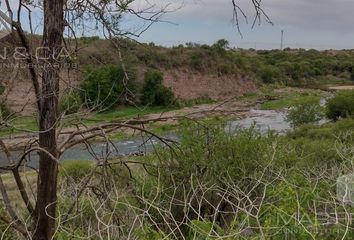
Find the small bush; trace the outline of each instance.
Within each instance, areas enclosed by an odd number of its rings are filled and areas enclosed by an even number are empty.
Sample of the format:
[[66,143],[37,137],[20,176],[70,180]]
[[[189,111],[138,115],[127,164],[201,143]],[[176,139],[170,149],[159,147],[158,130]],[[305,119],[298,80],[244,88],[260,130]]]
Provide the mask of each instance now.
[[59,109],[60,113],[70,114],[77,113],[80,109],[82,105],[82,101],[80,95],[76,92],[71,92],[69,93],[64,95],[60,98],[59,105]]
[[215,43],[214,43],[212,47],[220,49],[225,49],[229,48],[229,41],[228,41],[224,39],[220,39]]
[[10,116],[12,113],[11,109],[8,107],[6,103],[2,102],[0,102],[0,119],[4,119]]
[[232,65],[224,63],[225,64],[220,64],[217,66],[217,70],[219,75],[226,75],[231,73],[233,69],[232,70]]
[[215,101],[207,95],[203,95],[199,97],[198,98],[185,100],[180,100],[178,104],[179,104],[180,107],[191,107],[195,105],[207,104],[214,103]]
[[82,100],[89,106],[87,107],[93,107],[100,110],[107,109],[111,108],[117,104],[121,104],[126,103],[126,96],[131,98],[133,97],[131,93],[135,93],[136,89],[135,80],[135,75],[134,71],[128,70],[129,81],[124,85],[125,74],[124,70],[120,67],[112,66],[107,66],[102,68],[96,69],[89,69],[85,72],[84,79],[81,85],[83,91],[81,95]]
[[275,82],[277,77],[279,77],[279,72],[277,68],[270,66],[265,66],[261,71],[261,79],[264,83],[269,84],[269,83],[273,83]]
[[326,114],[328,118],[335,121],[339,119],[340,118],[344,118],[354,116],[354,90],[345,90],[347,91],[342,91],[337,93],[334,97],[329,100],[326,106]]
[[84,160],[76,161],[72,160],[74,161],[67,161],[63,162],[62,167],[63,168],[60,172],[60,177],[63,178],[69,178],[75,181],[75,182],[79,182],[84,178],[91,172],[92,168],[93,167],[92,162]]
[[202,71],[203,69],[203,58],[201,54],[197,53],[193,53],[190,59],[190,64],[192,67],[194,69],[198,71]]
[[5,86],[1,84],[0,85],[0,95],[2,95],[3,94],[5,90]]
[[163,77],[162,73],[156,70],[149,70],[145,75],[144,86],[143,86],[141,102],[146,105],[151,104],[149,105],[164,106],[168,106],[173,104],[175,97],[173,91],[169,88],[165,87],[162,83]]
[[290,109],[287,115],[287,120],[293,128],[297,127],[304,124],[313,124],[318,122],[323,116],[323,112],[322,108],[319,103],[319,102],[308,101],[304,101],[302,102],[297,104]]
[[166,87],[162,85],[161,85],[157,88],[155,96],[154,105],[161,106],[168,106],[173,105],[174,101],[175,98],[174,93],[171,89]]
[[223,55],[225,55],[226,51],[229,47],[229,43],[228,41],[224,39],[221,39],[219,40],[211,46],[213,47],[211,48],[214,48],[218,54]]

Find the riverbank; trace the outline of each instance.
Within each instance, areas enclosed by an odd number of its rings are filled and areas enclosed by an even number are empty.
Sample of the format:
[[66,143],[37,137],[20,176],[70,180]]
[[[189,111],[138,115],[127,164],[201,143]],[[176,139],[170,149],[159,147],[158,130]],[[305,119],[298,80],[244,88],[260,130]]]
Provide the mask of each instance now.
[[[63,126],[59,134],[60,142],[64,141],[72,132],[79,130],[83,131],[93,126],[98,126],[112,123],[133,124],[146,129],[157,134],[164,134],[175,130],[181,122],[186,119],[196,120],[218,118],[233,121],[246,118],[246,123],[241,123],[247,125],[252,124],[252,118],[256,117],[265,118],[265,126],[280,117],[276,112],[287,108],[302,99],[313,98],[322,98],[327,95],[326,91],[296,88],[280,88],[276,89],[270,88],[263,88],[256,92],[254,92],[220,102],[202,104],[186,107],[179,109],[159,109],[153,108],[140,110],[128,108],[100,114],[90,115],[84,115],[80,120],[83,124],[80,126]],[[35,131],[29,132],[11,135],[1,137],[4,143],[11,151],[20,151],[30,143],[35,146],[37,139]],[[127,127],[122,127],[113,132],[108,135],[109,139],[116,142],[125,140],[129,142],[132,139],[139,137],[140,133],[134,129]],[[275,112],[266,112],[259,114],[258,110],[271,110]],[[101,141],[98,138],[94,138],[89,141],[94,142]],[[78,120],[80,115],[70,117],[74,120]],[[280,125],[286,126],[282,119]],[[68,119],[66,124],[70,124],[70,119]],[[81,138],[85,137],[85,135],[80,135]],[[249,123],[246,117],[250,118]]]

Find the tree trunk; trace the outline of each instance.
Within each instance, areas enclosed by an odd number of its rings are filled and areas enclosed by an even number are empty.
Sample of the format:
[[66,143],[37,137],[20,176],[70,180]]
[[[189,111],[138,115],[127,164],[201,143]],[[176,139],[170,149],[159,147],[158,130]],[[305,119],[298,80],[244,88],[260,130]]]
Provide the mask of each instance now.
[[[63,4],[64,0],[44,0],[44,21],[43,40],[42,44],[43,50],[43,55],[47,58],[42,65],[42,85],[39,114],[39,145],[46,150],[56,158],[58,158],[56,132],[59,90],[59,78],[60,64],[58,55],[61,51],[64,26]],[[38,184],[34,223],[33,236],[33,240],[47,240],[52,239],[55,229],[56,206],[57,196],[57,185],[58,163],[52,159],[52,157],[43,152],[40,152]]]

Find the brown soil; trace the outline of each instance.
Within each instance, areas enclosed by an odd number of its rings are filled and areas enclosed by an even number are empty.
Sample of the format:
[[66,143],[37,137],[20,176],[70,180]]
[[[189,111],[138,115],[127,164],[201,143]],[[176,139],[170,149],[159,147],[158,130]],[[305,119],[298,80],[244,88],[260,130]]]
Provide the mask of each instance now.
[[[174,71],[168,71],[164,73],[164,84],[172,89],[178,98],[183,99],[194,99],[200,97],[209,97],[215,100],[222,100],[241,95],[247,92],[254,91],[256,88],[255,84],[250,80],[246,78],[236,78],[232,76],[220,76],[209,74],[203,74],[194,72],[179,70]],[[35,98],[30,80],[22,78],[18,78],[12,85],[11,89],[8,93],[6,102],[12,110],[18,112],[22,115],[29,115],[34,114],[36,109],[35,104]],[[77,76],[79,75],[74,72],[62,72],[61,77],[61,92],[65,92],[70,88],[78,84]]]
[[[9,91],[6,97],[6,102],[11,109],[20,115],[25,115],[25,116],[34,114],[36,110],[35,97],[31,81],[29,79],[25,79],[22,77],[18,77],[11,85]],[[61,80],[60,85],[61,93],[66,92],[71,88],[76,87],[78,82],[77,79],[77,74],[74,72],[61,72]]]
[[236,78],[232,76],[220,76],[209,74],[203,74],[194,72],[184,71],[175,71],[173,72],[165,72],[164,77],[164,84],[172,89],[179,98],[184,99],[194,99],[200,97],[207,96],[213,99],[218,100],[226,99],[235,96],[239,96],[247,92],[254,91],[256,87],[252,80],[245,78]]

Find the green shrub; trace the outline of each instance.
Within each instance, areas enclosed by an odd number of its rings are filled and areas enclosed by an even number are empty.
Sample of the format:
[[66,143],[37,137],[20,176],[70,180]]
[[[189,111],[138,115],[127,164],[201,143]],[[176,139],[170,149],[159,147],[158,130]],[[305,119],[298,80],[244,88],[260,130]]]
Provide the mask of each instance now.
[[[181,229],[181,235],[188,239],[214,239],[209,236],[212,232],[219,236],[225,236],[231,233],[239,233],[244,229],[240,223],[247,222],[247,227],[257,226],[260,222],[265,229],[263,238],[285,239],[291,235],[295,239],[311,239],[310,235],[319,230],[326,236],[326,226],[317,222],[318,215],[312,210],[311,206],[321,206],[324,201],[329,200],[331,194],[335,194],[333,187],[336,177],[333,169],[341,165],[340,158],[334,146],[334,140],[314,140],[304,138],[294,139],[284,136],[277,136],[271,133],[263,135],[251,128],[243,130],[225,131],[225,125],[214,122],[193,123],[186,122],[180,133],[182,151],[171,155],[168,151],[160,152],[154,156],[147,156],[150,163],[159,164],[166,167],[160,171],[152,168],[148,170],[156,171],[141,180],[144,199],[151,199],[159,209],[165,209],[171,219],[175,219],[179,222],[186,219],[185,227]],[[249,206],[250,202],[259,202],[259,198],[262,203],[258,220],[254,221],[244,211],[240,211],[232,217],[232,203],[242,206]],[[143,232],[149,233],[153,230],[152,238],[170,233],[165,223],[158,226],[163,230],[156,232],[155,228],[149,228]],[[163,222],[160,212],[149,208],[147,211],[150,217],[159,222]],[[333,178],[324,178],[318,181],[317,173],[322,173],[327,170],[333,174]],[[244,239],[262,239],[258,231],[254,230]],[[294,212],[307,218],[301,222],[294,218]],[[225,201],[220,200],[223,196],[227,196]],[[302,223],[306,223],[307,229],[303,227]],[[345,231],[345,227],[341,227],[341,231]]]
[[225,55],[226,51],[229,47],[229,43],[228,41],[224,39],[221,39],[219,40],[211,46],[213,47],[211,48],[214,48],[218,54],[223,55]]
[[60,113],[70,114],[77,113],[80,109],[82,105],[82,100],[79,93],[78,93],[74,91],[66,94],[65,94],[60,98],[59,103],[59,109]]
[[293,128],[297,127],[304,124],[313,124],[318,122],[323,116],[323,110],[321,106],[320,105],[319,101],[316,102],[312,101],[304,101],[302,102],[297,104],[291,108],[288,112],[286,119],[290,124]]
[[223,75],[229,74],[231,73],[233,69],[231,68],[233,68],[232,65],[224,63],[223,64],[219,64],[217,67],[218,74]]
[[2,95],[3,94],[5,90],[5,86],[1,84],[0,85],[0,95]]
[[279,76],[279,72],[277,68],[272,66],[265,66],[261,71],[261,79],[264,83],[268,84],[270,83],[274,83]]
[[88,107],[103,110],[111,108],[117,104],[122,104],[126,103],[126,97],[133,98],[133,96],[136,91],[135,77],[135,73],[130,69],[126,71],[129,77],[129,81],[124,84],[125,78],[125,73],[122,67],[118,67],[109,65],[105,67],[96,69],[89,69],[85,72],[83,81],[81,85],[82,90],[81,96],[82,100],[86,103]]
[[201,54],[197,52],[198,53],[193,53],[190,59],[190,64],[192,67],[194,69],[198,71],[202,71],[203,69],[203,59]]
[[156,70],[149,70],[145,75],[144,86],[143,86],[141,102],[146,105],[167,106],[172,105],[174,101],[175,97],[173,91],[169,88],[166,87],[162,84],[163,76],[161,72]]
[[[155,164],[166,167],[160,173],[158,169],[149,169],[149,172],[153,171],[150,176],[159,175],[158,179],[153,177],[142,180],[144,198],[151,199],[159,199],[158,206],[165,207],[169,200],[169,196],[173,196],[175,202],[184,202],[185,195],[190,188],[195,191],[185,207],[181,204],[170,208],[172,217],[180,221],[183,219],[188,219],[188,225],[183,231],[182,236],[198,236],[190,239],[206,239],[207,233],[212,227],[207,217],[203,218],[198,218],[191,210],[191,208],[197,209],[197,199],[203,199],[200,204],[200,216],[212,216],[213,208],[212,206],[216,206],[220,196],[218,191],[213,186],[225,187],[223,183],[236,183],[241,187],[245,175],[250,179],[262,171],[272,157],[274,152],[272,148],[273,136],[262,136],[253,129],[249,130],[238,130],[230,133],[225,131],[225,125],[212,122],[204,122],[201,124],[186,122],[179,135],[181,138],[181,147],[182,151],[171,156],[169,151],[158,152],[156,156],[146,156]],[[198,188],[198,182],[206,187],[210,186],[214,189],[204,193],[194,189]],[[159,213],[154,211],[148,211],[154,219],[159,219]],[[282,151],[277,151],[276,158],[280,157]],[[230,196],[229,201],[237,201]],[[224,209],[228,209],[228,204],[225,203]],[[173,186],[178,186],[174,192]],[[160,194],[157,198],[155,191]],[[225,216],[220,216],[221,219]]]
[[[354,129],[354,119],[348,119],[337,120],[339,121],[327,123],[322,125],[316,125],[306,124],[301,126],[293,131],[289,133],[289,137],[294,138],[304,138],[312,140],[310,141],[319,140],[328,140],[332,141],[339,140],[341,135],[344,136],[348,135],[348,129]],[[354,141],[354,132],[351,131],[352,136]]]
[[173,105],[174,101],[175,98],[174,93],[171,89],[166,87],[162,85],[160,85],[156,90],[155,98],[154,101],[154,105],[159,106],[168,106]]
[[82,36],[84,37],[80,37],[79,40],[80,41],[84,44],[91,44],[91,43],[99,40],[99,37],[97,36],[88,37]]
[[[187,174],[196,174],[201,176],[204,180],[213,182],[226,175],[232,179],[236,180],[241,176],[255,173],[265,165],[267,164],[273,153],[272,144],[276,137],[272,134],[264,136],[253,128],[244,130],[239,129],[229,132],[225,131],[226,125],[213,122],[203,122],[203,124],[194,124],[190,122],[185,122],[179,135],[181,138],[181,149],[183,149],[183,153],[175,157],[172,164],[170,167],[176,169],[175,175],[183,179],[188,178]],[[277,161],[283,159],[283,152],[280,146],[276,155]],[[167,157],[160,157],[166,160]],[[289,155],[286,159],[290,159]],[[164,164],[168,164],[167,160]]]
[[219,49],[225,49],[229,48],[229,41],[228,41],[224,39],[219,39],[218,41],[214,43],[212,47]]
[[6,103],[2,102],[0,102],[0,119],[3,119],[8,117],[13,113]]
[[341,91],[335,94],[335,96],[328,101],[326,107],[326,114],[328,118],[335,121],[339,119],[340,118],[344,118],[354,116],[354,90],[344,90],[346,91]]
[[60,177],[63,178],[68,178],[72,179],[76,182],[80,181],[88,175],[91,171],[93,167],[92,162],[85,160],[69,160],[71,161],[66,161],[62,163],[62,168],[60,172]]

